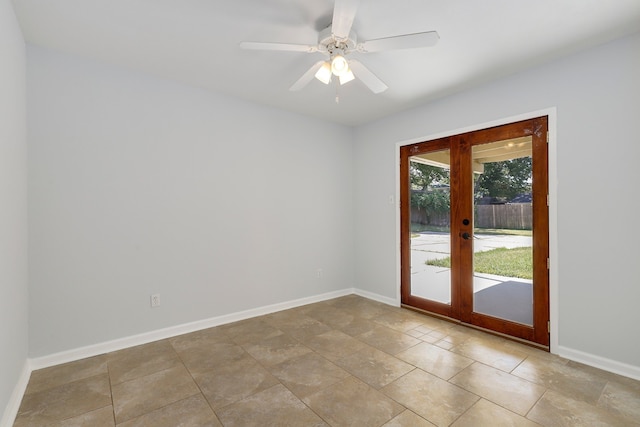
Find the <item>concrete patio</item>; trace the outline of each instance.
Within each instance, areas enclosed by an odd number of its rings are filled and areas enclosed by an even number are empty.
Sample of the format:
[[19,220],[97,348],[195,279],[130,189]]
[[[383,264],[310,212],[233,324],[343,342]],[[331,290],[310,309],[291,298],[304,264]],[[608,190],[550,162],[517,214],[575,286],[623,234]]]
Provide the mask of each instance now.
[[[411,239],[411,291],[413,295],[447,304],[450,304],[450,284],[451,276],[449,268],[425,265],[427,260],[446,258],[450,255],[450,239],[448,233],[436,232],[423,232]],[[532,246],[532,236],[474,234],[474,252],[480,252],[502,247],[509,248]],[[473,278],[474,286],[474,294],[494,286],[509,282],[531,284],[530,280],[479,273],[475,273]],[[518,319],[510,319],[508,320],[522,321]],[[493,313],[483,313],[491,315]]]

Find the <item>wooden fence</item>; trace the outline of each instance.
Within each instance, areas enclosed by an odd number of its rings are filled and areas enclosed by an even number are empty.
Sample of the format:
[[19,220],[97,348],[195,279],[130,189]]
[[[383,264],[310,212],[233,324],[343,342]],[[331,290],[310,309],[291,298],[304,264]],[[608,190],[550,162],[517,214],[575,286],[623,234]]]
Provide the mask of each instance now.
[[475,215],[475,227],[484,228],[509,229],[532,230],[532,205],[529,203],[522,203],[520,204],[486,205],[477,205]]
[[424,209],[419,208],[412,206],[411,209],[411,223],[416,223],[420,224],[436,226],[441,227],[448,227],[450,224],[450,217],[449,213],[440,213],[428,212]]
[[[509,229],[532,230],[532,206],[529,202],[521,204],[476,205],[476,209],[474,219],[474,226],[480,228]],[[422,209],[411,207],[411,223],[417,223],[438,226],[449,226],[449,214],[441,214],[429,213]]]

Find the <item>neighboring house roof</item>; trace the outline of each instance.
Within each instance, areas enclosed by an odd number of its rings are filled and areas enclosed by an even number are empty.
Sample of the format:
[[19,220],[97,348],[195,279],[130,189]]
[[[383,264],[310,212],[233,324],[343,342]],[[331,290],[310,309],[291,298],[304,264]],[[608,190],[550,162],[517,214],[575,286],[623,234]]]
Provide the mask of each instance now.
[[532,194],[530,193],[523,193],[525,194],[520,194],[515,197],[507,202],[508,203],[532,203]]

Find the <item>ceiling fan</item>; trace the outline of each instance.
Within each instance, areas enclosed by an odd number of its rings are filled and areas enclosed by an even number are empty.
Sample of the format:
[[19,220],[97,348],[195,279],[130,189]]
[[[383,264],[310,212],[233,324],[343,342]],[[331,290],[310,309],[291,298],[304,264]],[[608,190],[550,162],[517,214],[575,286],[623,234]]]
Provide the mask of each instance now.
[[241,49],[284,51],[289,51],[309,53],[321,53],[328,56],[328,60],[322,60],[317,62],[292,85],[289,90],[296,91],[301,89],[311,82],[314,77],[326,84],[330,84],[333,75],[338,78],[341,85],[345,84],[357,77],[375,94],[385,91],[389,87],[358,60],[346,58],[351,52],[366,53],[434,46],[439,39],[438,33],[434,31],[400,35],[358,42],[356,33],[352,29],[353,23],[360,0],[335,0],[332,23],[319,33],[317,45],[312,45],[245,41],[240,43]]

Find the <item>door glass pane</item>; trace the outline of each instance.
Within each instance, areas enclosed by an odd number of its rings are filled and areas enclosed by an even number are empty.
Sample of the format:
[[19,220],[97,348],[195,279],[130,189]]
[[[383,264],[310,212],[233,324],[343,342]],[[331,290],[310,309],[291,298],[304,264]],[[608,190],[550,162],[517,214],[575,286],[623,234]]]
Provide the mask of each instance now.
[[473,266],[474,312],[480,313],[526,325],[533,325],[532,209],[532,137],[523,137],[514,139],[473,146],[472,153],[474,184],[474,213]]
[[442,150],[419,155],[410,158],[411,198],[410,220],[411,226],[411,283],[410,287],[412,295],[446,304],[451,304],[450,225],[450,154],[449,150]]

